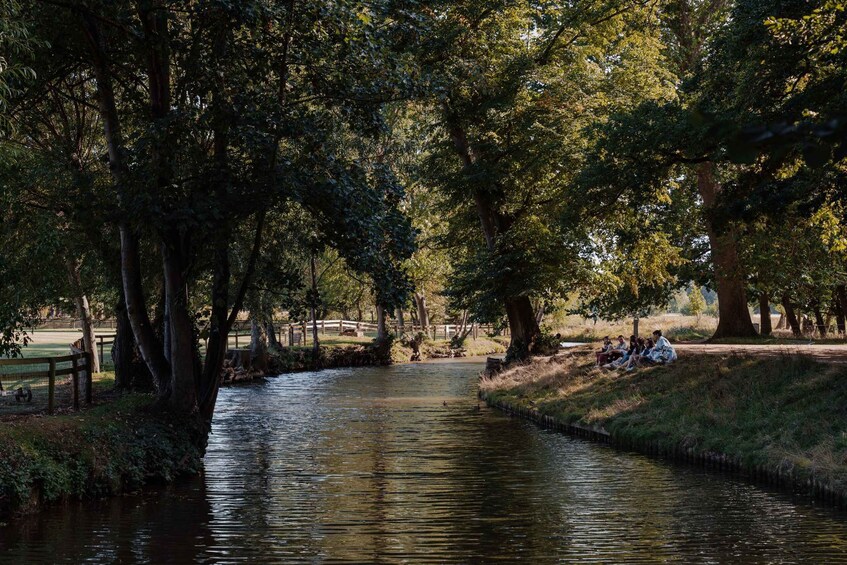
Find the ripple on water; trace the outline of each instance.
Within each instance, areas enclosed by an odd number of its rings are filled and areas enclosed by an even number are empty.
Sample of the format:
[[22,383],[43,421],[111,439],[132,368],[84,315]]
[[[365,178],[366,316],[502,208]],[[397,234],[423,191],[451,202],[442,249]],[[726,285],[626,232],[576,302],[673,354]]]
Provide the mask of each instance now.
[[53,563],[408,562],[529,562],[828,563],[847,560],[847,526],[843,514],[802,503],[731,478],[651,460],[543,430],[487,409],[476,411],[475,384],[479,365],[450,363],[328,371],[285,376],[221,391],[202,478],[141,495],[66,507],[0,530],[0,562]]

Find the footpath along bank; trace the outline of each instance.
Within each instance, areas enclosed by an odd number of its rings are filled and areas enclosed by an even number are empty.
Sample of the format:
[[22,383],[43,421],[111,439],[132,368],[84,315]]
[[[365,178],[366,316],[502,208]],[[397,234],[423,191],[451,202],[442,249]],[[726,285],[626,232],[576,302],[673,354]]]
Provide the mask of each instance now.
[[593,347],[580,347],[552,357],[542,358],[480,379],[479,396],[492,406],[534,421],[541,425],[652,455],[692,462],[721,470],[743,473],[755,480],[801,492],[842,507],[847,504],[847,364],[796,353],[691,352],[683,350],[676,364],[645,368],[633,372],[601,370],[594,366]]

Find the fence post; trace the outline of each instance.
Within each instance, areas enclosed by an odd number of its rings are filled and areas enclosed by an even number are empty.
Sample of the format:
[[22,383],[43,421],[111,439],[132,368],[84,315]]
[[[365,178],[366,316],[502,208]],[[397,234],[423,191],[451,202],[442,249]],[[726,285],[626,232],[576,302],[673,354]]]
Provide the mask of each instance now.
[[236,330],[235,333],[235,349],[239,349],[239,339],[238,341],[239,335],[238,330]]
[[98,336],[97,337],[97,338],[99,346],[99,355],[101,370],[104,365],[104,339],[102,335]]
[[48,413],[52,415],[54,413],[55,405],[55,383],[56,363],[54,359],[50,357],[49,364],[48,387]]
[[85,353],[86,359],[86,404],[91,405],[93,400],[93,376],[92,372],[93,360],[93,355],[90,351]]
[[79,370],[78,366],[77,357],[73,355],[72,360],[72,375],[73,397],[73,409],[78,412],[79,409]]
[[288,325],[288,346],[292,348],[294,341],[294,329],[292,325]]
[[343,333],[344,329],[344,321],[343,319],[339,321],[339,335]]

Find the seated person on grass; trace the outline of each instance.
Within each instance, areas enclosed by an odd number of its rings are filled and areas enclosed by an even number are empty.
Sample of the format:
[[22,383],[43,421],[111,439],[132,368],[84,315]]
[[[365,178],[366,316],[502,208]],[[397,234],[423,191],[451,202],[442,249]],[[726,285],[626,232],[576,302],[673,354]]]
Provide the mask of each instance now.
[[619,335],[617,338],[618,342],[615,346],[610,348],[609,350],[598,355],[597,366],[601,366],[621,357],[625,354],[628,348],[623,335]]
[[621,356],[607,364],[603,365],[604,368],[609,369],[616,369],[626,364],[632,356],[638,353],[638,340],[633,334],[630,338],[629,347]]
[[600,351],[596,353],[596,366],[600,366],[608,361],[607,356],[611,352],[612,348],[612,343],[608,335],[603,338],[603,343]]
[[625,367],[626,371],[632,370],[637,366],[640,359],[650,354],[654,346],[652,338],[645,339],[640,337],[639,336],[638,341],[639,348],[638,352],[630,357]]
[[641,358],[639,362],[640,365],[659,364],[666,364],[677,360],[677,353],[666,338],[662,335],[660,329],[653,332],[655,344],[650,354]]
[[628,349],[628,346],[623,335],[619,335],[617,338],[617,343],[609,354],[609,360],[613,360],[618,358],[624,355]]

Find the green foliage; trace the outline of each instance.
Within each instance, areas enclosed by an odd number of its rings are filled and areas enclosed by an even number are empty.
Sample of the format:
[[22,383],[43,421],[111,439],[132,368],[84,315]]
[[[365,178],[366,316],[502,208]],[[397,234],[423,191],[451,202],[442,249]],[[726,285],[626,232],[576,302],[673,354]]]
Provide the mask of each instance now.
[[29,26],[33,23],[27,19],[21,3],[17,0],[5,0],[0,7],[0,133],[10,130],[10,123],[8,119],[8,99],[15,94],[23,81],[34,78],[34,70],[26,62],[34,47],[38,46],[38,41],[32,37]]
[[0,434],[0,518],[34,511],[44,504],[65,500],[96,498],[107,495],[135,491],[152,482],[171,481],[180,476],[200,472],[205,441],[205,425],[194,419],[187,419],[151,411],[151,396],[131,395],[116,401],[90,409],[78,415],[4,422]]
[[687,312],[683,312],[697,317],[698,321],[701,315],[705,312],[706,307],[706,303],[699,285],[693,285],[688,293],[688,297],[689,301],[687,307]]

